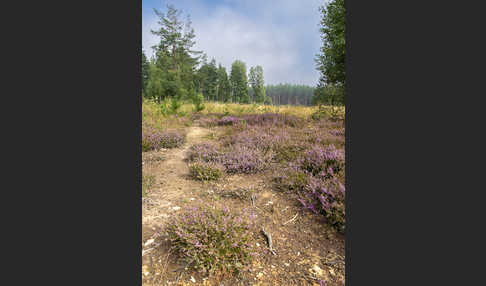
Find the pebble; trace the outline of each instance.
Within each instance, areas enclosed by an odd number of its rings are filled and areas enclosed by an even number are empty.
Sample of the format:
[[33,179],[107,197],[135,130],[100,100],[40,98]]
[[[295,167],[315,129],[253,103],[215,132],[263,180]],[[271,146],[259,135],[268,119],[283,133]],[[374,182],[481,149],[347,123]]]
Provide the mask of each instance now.
[[196,283],[196,281],[194,277],[192,275],[190,280],[192,281],[190,282]]
[[176,206],[172,208],[175,212],[176,211],[180,209],[180,207],[178,206]]
[[260,245],[257,241],[256,246],[259,247],[260,247]]

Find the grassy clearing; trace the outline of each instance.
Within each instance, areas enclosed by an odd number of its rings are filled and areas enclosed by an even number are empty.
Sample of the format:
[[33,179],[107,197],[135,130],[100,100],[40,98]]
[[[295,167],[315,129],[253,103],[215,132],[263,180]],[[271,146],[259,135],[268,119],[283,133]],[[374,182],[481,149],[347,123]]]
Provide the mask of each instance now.
[[[273,113],[278,114],[291,115],[307,119],[320,110],[323,113],[327,116],[334,114],[338,117],[344,118],[345,106],[334,107],[332,106],[321,106],[321,108],[314,106],[301,106],[283,105],[279,106],[255,104],[222,103],[218,102],[205,102],[205,108],[198,113],[203,115],[214,114],[219,114],[225,116],[238,116],[250,114],[258,114]],[[196,113],[194,105],[190,103],[183,103],[175,114],[170,114],[170,103],[164,102],[160,104],[144,99],[142,106],[143,116],[143,121],[164,128],[173,127],[182,127],[191,125],[191,116]]]

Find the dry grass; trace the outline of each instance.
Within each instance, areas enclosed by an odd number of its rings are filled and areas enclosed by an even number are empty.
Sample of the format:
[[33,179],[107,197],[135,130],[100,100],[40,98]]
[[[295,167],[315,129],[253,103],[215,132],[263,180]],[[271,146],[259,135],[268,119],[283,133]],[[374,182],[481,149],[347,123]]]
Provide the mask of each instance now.
[[[301,106],[283,105],[279,106],[252,104],[222,103],[218,102],[205,102],[206,108],[202,111],[200,113],[205,115],[214,113],[218,114],[233,115],[253,114],[274,113],[284,114],[297,116],[303,118],[308,118],[319,109],[317,106]],[[160,105],[151,101],[145,100],[142,105],[143,117],[143,121],[160,127],[182,127],[187,126],[190,117],[194,112],[194,105],[190,103],[184,103],[178,111],[180,115],[170,115],[162,116],[160,109]],[[323,106],[320,108],[329,112],[336,112],[344,116],[345,108],[343,107],[339,107]]]

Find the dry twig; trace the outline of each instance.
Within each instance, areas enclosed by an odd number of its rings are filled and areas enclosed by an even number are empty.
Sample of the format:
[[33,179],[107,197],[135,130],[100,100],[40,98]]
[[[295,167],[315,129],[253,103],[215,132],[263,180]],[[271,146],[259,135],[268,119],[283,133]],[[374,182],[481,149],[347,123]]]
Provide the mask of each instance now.
[[263,233],[266,237],[269,245],[269,249],[272,254],[276,256],[277,255],[274,249],[273,248],[272,239],[270,234],[265,231],[264,227],[262,227],[262,231]]
[[298,215],[298,213],[296,213],[296,215],[290,220],[284,223],[283,225],[285,225],[295,220]]

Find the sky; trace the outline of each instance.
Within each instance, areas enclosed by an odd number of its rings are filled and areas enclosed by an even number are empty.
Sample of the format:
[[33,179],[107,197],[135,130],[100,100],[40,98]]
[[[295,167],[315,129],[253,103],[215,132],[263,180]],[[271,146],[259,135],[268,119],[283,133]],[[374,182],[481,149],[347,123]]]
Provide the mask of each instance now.
[[153,53],[151,47],[159,42],[159,38],[149,32],[159,28],[153,8],[166,13],[166,4],[173,4],[176,9],[182,10],[184,19],[189,13],[196,36],[194,49],[202,51],[208,55],[208,62],[213,58],[224,66],[229,74],[232,62],[238,59],[246,63],[248,73],[251,66],[259,65],[263,67],[265,84],[291,83],[315,86],[319,78],[314,59],[321,45],[319,30],[319,22],[320,18],[318,7],[327,1],[321,0],[169,0],[142,0],[142,41],[143,49],[149,58]]

